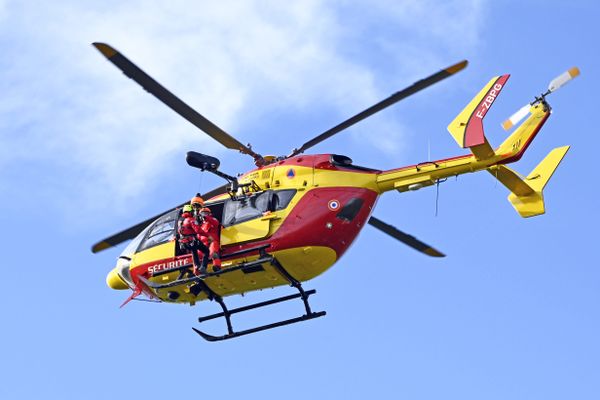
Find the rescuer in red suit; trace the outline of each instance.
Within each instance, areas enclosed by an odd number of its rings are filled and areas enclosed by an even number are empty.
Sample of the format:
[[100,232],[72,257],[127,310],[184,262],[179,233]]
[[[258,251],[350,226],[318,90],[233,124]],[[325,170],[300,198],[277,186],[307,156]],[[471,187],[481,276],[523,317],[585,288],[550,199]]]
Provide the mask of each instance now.
[[207,207],[204,207],[199,210],[199,218],[201,222],[200,229],[203,232],[199,234],[201,242],[210,250],[210,256],[213,261],[213,271],[216,272],[221,269],[220,250],[220,224],[218,220],[212,216],[211,210]]
[[[179,244],[183,250],[191,251],[194,267],[194,274],[206,272],[206,266],[208,262],[209,252],[208,247],[204,244],[199,235],[201,231],[200,225],[193,214],[193,209],[191,205],[184,205],[182,215],[178,223]],[[202,264],[200,262],[199,257],[199,253],[202,253],[203,257]]]

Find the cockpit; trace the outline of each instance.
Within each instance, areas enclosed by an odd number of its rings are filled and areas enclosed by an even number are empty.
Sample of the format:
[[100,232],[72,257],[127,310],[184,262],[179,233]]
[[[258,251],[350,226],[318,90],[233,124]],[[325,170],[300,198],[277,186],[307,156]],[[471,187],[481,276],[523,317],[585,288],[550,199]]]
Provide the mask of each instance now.
[[[296,193],[296,189],[285,189],[281,190],[269,190],[238,197],[234,199],[230,199],[205,203],[210,208],[214,217],[221,222],[223,228],[231,227],[263,216],[267,212],[273,212],[285,209],[289,204]],[[119,257],[131,260],[133,255],[153,247],[170,241],[175,238],[177,223],[181,210],[177,209],[165,214],[152,223],[127,245]]]

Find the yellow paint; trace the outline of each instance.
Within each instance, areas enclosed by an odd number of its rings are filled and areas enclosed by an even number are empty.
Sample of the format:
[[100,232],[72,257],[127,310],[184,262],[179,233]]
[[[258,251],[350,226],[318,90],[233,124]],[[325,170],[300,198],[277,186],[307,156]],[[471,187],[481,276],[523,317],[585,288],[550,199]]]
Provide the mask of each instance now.
[[511,157],[519,153],[528,142],[534,131],[540,123],[542,119],[546,117],[551,112],[542,104],[537,104],[530,108],[530,115],[496,150],[496,154],[507,157]]
[[132,257],[131,268],[134,268],[135,266],[153,262],[157,260],[162,260],[174,257],[175,253],[175,242],[174,240],[150,248],[137,253]]
[[270,223],[268,219],[258,218],[227,227],[221,228],[221,246],[229,245],[237,243],[241,243],[253,240],[257,240],[266,237],[269,233]]
[[[214,291],[222,297],[240,294],[256,290],[290,284],[273,266],[266,262],[262,266],[264,270],[250,273],[245,273],[240,270],[221,275],[206,278],[205,283]],[[273,254],[289,273],[296,279],[303,281],[311,279],[324,272],[336,262],[336,252],[328,247],[312,246],[310,247],[301,247],[274,252]],[[176,303],[187,303],[205,300],[207,296],[202,292],[197,298],[190,293],[186,285],[181,285],[176,287],[160,290],[156,294],[165,301],[171,302],[166,297],[168,291],[177,291],[180,295]],[[258,256],[253,256],[227,261],[232,264],[244,261],[251,261],[256,260]],[[171,274],[175,280],[177,273]],[[151,279],[163,283],[157,278]]]
[[[286,165],[276,165],[273,169],[271,185],[273,189],[296,188],[301,186],[305,186],[309,187],[313,186],[313,181],[314,171],[312,167],[284,164]],[[292,168],[294,172],[294,176],[290,178],[286,175]]]
[[507,167],[503,165],[499,165],[488,168],[488,171],[506,187],[513,193],[519,196],[526,196],[532,194],[534,191],[523,179],[518,173]]
[[431,162],[420,165],[382,172],[377,175],[377,186],[379,194],[391,190],[407,191],[413,184],[421,184],[425,186],[434,184],[438,180],[466,173],[474,172],[494,167],[500,162],[519,154],[530,140],[542,121],[551,111],[539,104],[531,108],[531,114],[499,148],[489,157],[480,160],[474,155],[469,155],[462,157]]
[[355,187],[369,189],[377,192],[378,190],[376,182],[376,173],[361,173],[345,171],[320,170],[316,170],[315,175],[315,184],[319,187]]
[[123,281],[114,268],[113,270],[111,270],[107,276],[106,281],[107,285],[112,289],[118,290],[122,290],[129,289],[129,287],[125,281]]
[[[275,190],[288,189],[296,189],[300,192],[304,190],[309,190],[314,187],[355,187],[366,188],[377,192],[377,187],[373,173],[319,169],[314,169],[310,167],[293,165],[280,165],[276,164],[251,171],[243,175],[239,179],[239,183],[248,183],[254,180],[262,189],[266,189],[270,188]],[[294,169],[295,176],[290,178],[286,175],[290,168]],[[215,199],[225,199],[229,196],[225,194]]]
[[532,192],[525,195],[520,195],[514,192],[509,195],[508,199],[519,214],[525,218],[540,215],[545,213],[545,208],[543,196],[543,190],[549,180],[564,157],[569,149],[569,146],[564,146],[551,151],[544,159],[527,177],[525,181],[528,186],[532,188]]
[[471,101],[453,121],[449,124],[447,128],[460,147],[465,148],[467,147],[464,141],[465,139],[465,132],[467,124],[475,109],[499,77],[497,76],[491,79]]

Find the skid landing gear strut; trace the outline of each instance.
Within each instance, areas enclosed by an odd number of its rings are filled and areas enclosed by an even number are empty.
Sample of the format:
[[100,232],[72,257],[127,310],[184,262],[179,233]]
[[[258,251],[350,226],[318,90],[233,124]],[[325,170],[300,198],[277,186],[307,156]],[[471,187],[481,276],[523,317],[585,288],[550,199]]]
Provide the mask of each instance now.
[[[143,277],[139,277],[148,287],[156,291],[182,285],[190,285],[190,291],[197,296],[200,292],[204,292],[210,300],[216,301],[222,308],[222,312],[198,318],[199,323],[223,317],[227,325],[227,334],[219,336],[210,335],[196,328],[192,328],[195,332],[207,341],[220,341],[274,328],[321,317],[326,315],[326,311],[312,312],[309,302],[309,296],[315,294],[316,290],[304,290],[300,282],[291,275],[278,261],[273,255],[267,253],[266,249],[269,245],[262,246],[248,249],[226,255],[222,258],[232,258],[247,253],[258,251],[260,256],[257,260],[240,263],[217,272],[206,273],[196,276],[190,273],[191,264],[185,265],[175,269],[156,272],[152,276],[158,276],[179,270],[180,274],[175,281],[164,284],[153,282]],[[224,275],[239,270],[247,271],[260,266],[265,263],[270,263],[289,283],[298,293],[269,300],[229,310],[222,297],[213,291],[206,282],[205,278],[213,276]],[[234,331],[230,315],[296,299],[302,299],[305,309],[305,315],[264,325],[240,331]]]
[[[270,262],[280,274],[286,278],[294,288],[298,290],[298,294],[289,295],[229,310],[225,304],[222,298],[209,288],[204,281],[199,281],[203,291],[208,294],[209,298],[219,303],[223,311],[218,313],[198,318],[199,323],[219,318],[224,317],[227,325],[228,334],[220,336],[214,336],[206,333],[196,328],[192,328],[195,332],[207,341],[218,341],[225,340],[257,332],[321,317],[327,314],[325,311],[315,312],[312,311],[308,300],[309,296],[316,293],[316,290],[304,291],[300,282],[291,276],[272,255]],[[259,308],[295,299],[301,298],[304,304],[305,310],[305,314],[301,316],[264,325],[240,331],[235,331],[232,326],[231,315],[237,313]]]

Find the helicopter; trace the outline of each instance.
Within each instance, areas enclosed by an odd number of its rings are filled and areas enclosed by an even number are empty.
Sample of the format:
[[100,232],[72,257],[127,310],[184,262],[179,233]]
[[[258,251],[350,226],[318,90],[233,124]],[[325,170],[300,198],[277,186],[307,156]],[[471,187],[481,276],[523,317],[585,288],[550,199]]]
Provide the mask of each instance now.
[[[305,290],[301,284],[330,269],[347,250],[362,229],[368,224],[430,257],[445,257],[442,252],[372,215],[379,195],[390,191],[407,192],[438,184],[449,177],[486,170],[510,191],[508,199],[520,216],[527,218],[545,213],[544,188],[569,149],[569,145],[555,148],[525,177],[506,166],[520,159],[552,113],[546,97],[578,75],[576,66],[551,81],[548,90],[520,109],[502,124],[507,131],[526,118],[496,149],[492,147],[484,134],[483,119],[510,78],[508,74],[493,77],[447,127],[459,146],[471,150],[469,154],[387,170],[378,170],[357,165],[347,156],[335,154],[304,154],[306,150],[393,104],[459,72],[467,66],[466,59],[420,80],[304,143],[284,156],[263,156],[230,135],[186,104],[107,43],[93,42],[94,46],[115,66],[174,111],[227,148],[252,156],[256,168],[235,177],[222,172],[218,158],[192,151],[186,155],[188,165],[222,177],[227,183],[202,195],[213,216],[220,222],[220,270],[210,269],[199,273],[195,272],[191,254],[180,246],[177,228],[185,202],[96,243],[92,248],[93,254],[130,240],[105,280],[111,289],[132,291],[122,306],[142,295],[155,302],[195,304],[205,300],[217,302],[223,311],[197,318],[199,323],[222,318],[228,327],[225,334],[213,335],[196,328],[191,329],[207,341],[220,341],[325,316],[325,311],[312,311],[309,299],[317,290]],[[233,329],[232,315],[297,299],[301,301],[306,311],[303,315],[243,330]],[[231,309],[225,303],[225,297],[286,285],[296,289],[293,294]]]

